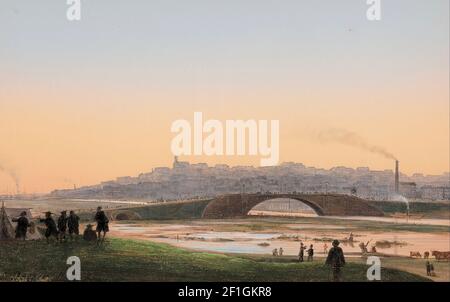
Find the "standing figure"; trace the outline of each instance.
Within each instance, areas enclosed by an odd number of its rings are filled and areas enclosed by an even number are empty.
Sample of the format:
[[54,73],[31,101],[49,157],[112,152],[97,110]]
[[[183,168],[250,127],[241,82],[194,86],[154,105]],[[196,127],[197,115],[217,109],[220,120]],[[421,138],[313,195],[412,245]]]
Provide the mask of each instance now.
[[67,221],[70,239],[73,240],[73,234],[75,234],[76,238],[78,237],[79,233],[79,220],[80,220],[79,216],[76,215],[74,211],[70,211],[70,213]]
[[30,225],[28,218],[25,216],[27,215],[26,211],[21,212],[21,213],[19,218],[13,218],[12,220],[13,222],[17,222],[17,226],[15,232],[15,238],[25,240],[26,238],[27,230]]
[[326,260],[326,264],[330,266],[332,270],[333,278],[333,282],[337,282],[341,281],[341,268],[345,265],[345,261],[344,254],[342,248],[339,247],[339,241],[334,239],[332,243],[332,247],[329,251],[328,256]]
[[60,242],[61,242],[66,239],[67,221],[68,223],[67,212],[62,210],[61,215],[58,219],[57,226],[58,226],[59,238]]
[[283,256],[283,253],[284,251],[282,247],[280,247],[279,250],[279,256]]
[[349,242],[353,242],[354,241],[354,237],[352,232],[351,232],[348,239]]
[[426,261],[426,272],[427,276],[431,276],[432,275],[431,272],[431,265],[430,261]]
[[327,243],[324,243],[323,250],[324,248],[324,254],[327,255],[328,253],[328,247]]
[[[96,213],[95,218],[96,223],[97,221],[97,225],[96,229],[98,236],[98,242],[103,242],[105,238],[106,234],[109,230],[109,225],[108,227],[109,220],[108,218],[102,209],[103,208],[99,206]],[[103,232],[103,237],[101,236],[101,232]]]
[[302,241],[300,244],[299,258],[299,262],[303,262],[304,260],[304,251],[306,248],[303,243]]
[[313,261],[314,252],[313,245],[311,244],[309,249],[307,250],[308,256],[308,261]]
[[45,236],[47,241],[47,243],[49,243],[49,239],[52,235],[53,236],[57,239],[58,239],[58,232],[55,221],[53,219],[51,216],[53,214],[50,212],[46,212],[45,215],[46,218],[44,219],[40,219],[40,222],[44,222],[46,226]]

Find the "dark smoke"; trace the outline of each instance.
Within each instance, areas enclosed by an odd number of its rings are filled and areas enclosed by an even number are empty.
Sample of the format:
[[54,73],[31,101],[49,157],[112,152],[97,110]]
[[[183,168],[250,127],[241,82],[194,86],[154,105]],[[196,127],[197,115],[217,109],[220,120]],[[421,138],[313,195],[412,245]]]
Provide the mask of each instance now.
[[0,172],[3,172],[10,176],[14,181],[16,186],[16,193],[19,194],[20,192],[20,179],[16,172],[14,170],[6,168],[6,167],[0,164]]
[[363,138],[357,134],[353,132],[343,129],[330,129],[323,131],[319,132],[317,139],[322,142],[337,142],[345,145],[354,147],[372,153],[378,154],[388,159],[396,160],[395,156],[382,147],[370,144]]

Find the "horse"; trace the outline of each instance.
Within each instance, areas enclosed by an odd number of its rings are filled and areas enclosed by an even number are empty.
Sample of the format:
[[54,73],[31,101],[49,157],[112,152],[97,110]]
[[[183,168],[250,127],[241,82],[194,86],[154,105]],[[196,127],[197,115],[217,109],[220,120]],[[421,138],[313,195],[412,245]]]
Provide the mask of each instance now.
[[450,252],[448,251],[444,252],[436,251],[432,251],[432,256],[434,256],[438,261],[441,260],[450,260]]
[[416,257],[420,258],[422,257],[420,253],[421,252],[415,251],[410,251],[410,257],[412,258]]

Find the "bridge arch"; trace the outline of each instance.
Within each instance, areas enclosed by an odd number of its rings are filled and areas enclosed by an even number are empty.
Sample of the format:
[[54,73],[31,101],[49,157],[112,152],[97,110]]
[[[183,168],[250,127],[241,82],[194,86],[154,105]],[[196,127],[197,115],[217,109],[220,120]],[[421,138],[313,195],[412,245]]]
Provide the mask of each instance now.
[[247,215],[252,216],[264,216],[268,213],[274,212],[275,213],[293,214],[303,216],[303,214],[310,217],[319,216],[324,216],[324,213],[320,206],[314,204],[300,198],[269,198],[269,199],[262,201],[249,210]]
[[298,200],[310,207],[320,216],[384,216],[382,211],[370,205],[365,201],[354,196],[335,194],[230,194],[217,197],[207,204],[202,214],[202,218],[229,218],[246,216],[251,209],[262,202],[273,199],[282,198]]

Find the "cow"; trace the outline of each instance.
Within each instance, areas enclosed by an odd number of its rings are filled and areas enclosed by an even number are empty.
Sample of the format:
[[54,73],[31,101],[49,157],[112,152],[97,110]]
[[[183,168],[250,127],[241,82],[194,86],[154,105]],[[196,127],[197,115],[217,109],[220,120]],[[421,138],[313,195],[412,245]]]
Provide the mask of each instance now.
[[442,260],[450,260],[450,252],[448,251],[444,252],[436,251],[432,251],[432,256],[434,256],[435,257],[437,261]]
[[422,257],[420,253],[421,252],[414,251],[410,251],[410,257],[412,258],[416,257],[420,258]]
[[425,251],[424,254],[424,259],[428,259],[430,254],[428,251]]

